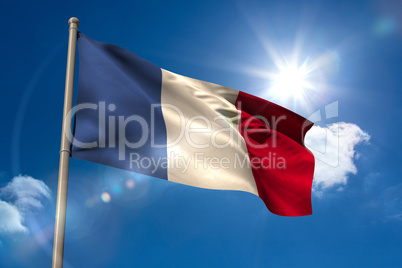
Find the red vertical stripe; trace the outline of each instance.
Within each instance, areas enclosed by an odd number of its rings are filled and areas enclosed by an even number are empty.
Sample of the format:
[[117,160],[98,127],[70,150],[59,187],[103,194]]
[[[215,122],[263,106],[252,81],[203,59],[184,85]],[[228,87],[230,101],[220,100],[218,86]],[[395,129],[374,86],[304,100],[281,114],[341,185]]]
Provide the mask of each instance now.
[[239,131],[245,140],[248,151],[252,169],[260,197],[272,213],[285,216],[300,216],[312,214],[311,199],[311,191],[314,169],[314,158],[312,154],[304,145],[304,136],[313,124],[306,119],[280,106],[240,91],[235,105],[241,112],[241,120],[239,124]]

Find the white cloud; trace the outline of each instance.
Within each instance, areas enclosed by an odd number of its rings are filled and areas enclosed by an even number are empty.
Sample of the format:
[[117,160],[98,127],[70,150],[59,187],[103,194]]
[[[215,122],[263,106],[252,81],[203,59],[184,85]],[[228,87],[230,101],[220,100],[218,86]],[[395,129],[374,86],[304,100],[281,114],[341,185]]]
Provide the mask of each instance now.
[[4,201],[0,200],[0,234],[6,233],[10,233],[23,232],[23,233],[28,232],[28,230],[23,224],[23,217],[22,215],[16,207]]
[[43,198],[51,198],[51,192],[47,185],[43,181],[37,180],[28,176],[20,176],[22,175],[14,177],[4,188],[0,188],[0,197],[4,200],[0,200],[0,234],[27,233],[28,231],[27,227],[23,225],[26,213],[38,211],[43,208],[43,206],[40,200]]
[[[321,191],[336,185],[346,185],[349,174],[357,174],[357,169],[353,160],[359,156],[355,150],[355,146],[360,143],[369,141],[370,136],[356,125],[350,123],[341,122],[328,125],[326,127],[314,126],[308,132],[305,139],[306,146],[312,151],[315,157],[315,168],[313,189],[318,196],[322,195]],[[337,189],[343,189],[342,186]]]
[[35,210],[43,208],[43,206],[39,199],[43,197],[50,198],[51,192],[47,185],[43,181],[37,180],[29,176],[21,176],[21,175],[13,178],[11,182],[4,187],[0,189],[0,196],[10,198],[16,206],[21,210]]

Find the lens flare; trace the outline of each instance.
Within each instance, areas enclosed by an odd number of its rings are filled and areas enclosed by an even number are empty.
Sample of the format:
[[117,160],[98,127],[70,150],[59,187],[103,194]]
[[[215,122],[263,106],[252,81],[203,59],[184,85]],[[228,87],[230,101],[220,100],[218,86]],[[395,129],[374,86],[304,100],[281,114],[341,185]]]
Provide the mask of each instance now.
[[109,203],[111,201],[111,197],[109,193],[107,192],[103,192],[101,195],[101,200],[105,203]]
[[91,208],[95,205],[95,201],[91,198],[89,198],[85,200],[85,205],[87,208]]
[[380,37],[386,36],[391,34],[395,32],[397,29],[397,23],[395,19],[393,17],[387,16],[388,17],[383,17],[378,19],[375,23],[373,27],[373,30],[374,34]]
[[116,194],[120,194],[121,192],[122,191],[120,186],[118,185],[114,185],[112,188],[113,193]]
[[127,180],[126,181],[126,188],[129,189],[133,189],[135,187],[135,183],[134,180],[130,179],[129,179]]

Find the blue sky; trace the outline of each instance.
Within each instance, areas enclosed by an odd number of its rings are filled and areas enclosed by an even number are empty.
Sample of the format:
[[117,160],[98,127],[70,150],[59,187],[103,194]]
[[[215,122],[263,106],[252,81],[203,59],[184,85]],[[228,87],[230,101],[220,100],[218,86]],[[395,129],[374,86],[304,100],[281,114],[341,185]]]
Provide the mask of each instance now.
[[[317,122],[308,139],[318,158],[312,196],[313,216],[294,218],[281,217],[271,214],[258,197],[242,192],[197,189],[73,159],[70,166],[65,253],[65,267],[340,267],[402,267],[402,194],[400,140],[402,88],[402,14],[396,1],[254,1],[95,1],[1,2],[3,28],[1,73],[2,77],[0,160],[0,267],[50,267],[51,261],[64,88],[69,18],[74,15],[81,20],[80,31],[97,40],[122,46],[165,69],[184,75],[238,89],[273,101]],[[303,63],[315,69],[307,78],[312,87],[301,100],[275,93],[270,73],[276,73],[284,61]],[[109,202],[102,201],[101,196],[105,191],[112,197]],[[323,146],[330,146],[324,155],[319,153]],[[334,148],[338,149],[336,155],[328,153]]]

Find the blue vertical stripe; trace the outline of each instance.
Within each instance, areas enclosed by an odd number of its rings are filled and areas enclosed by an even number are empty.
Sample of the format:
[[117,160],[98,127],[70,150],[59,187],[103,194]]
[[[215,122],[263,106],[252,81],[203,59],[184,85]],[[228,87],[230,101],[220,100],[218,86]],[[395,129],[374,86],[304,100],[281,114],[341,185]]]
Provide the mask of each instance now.
[[[160,106],[154,108],[153,115],[155,128],[151,129],[151,104],[161,104],[161,84],[162,76],[160,68],[129,51],[114,45],[95,41],[80,32],[78,40],[79,62],[79,81],[76,105],[93,105],[77,111],[75,117],[74,140],[72,146],[72,157],[111,166],[160,178],[167,179],[167,166],[160,163],[167,160],[166,142],[167,137],[165,124]],[[121,134],[131,143],[138,142],[145,137],[145,144],[137,148],[130,148],[124,145],[124,150],[119,149],[119,138]],[[78,142],[85,143],[97,142],[97,146],[90,148],[81,148]],[[119,132],[118,124],[131,118],[132,120],[126,122],[125,133]],[[154,131],[154,144],[163,145],[161,149],[151,145],[151,131]],[[147,130],[141,128],[140,121],[145,122]],[[104,125],[98,121],[102,116],[106,119]],[[109,134],[114,131],[116,135],[113,139]],[[148,135],[142,135],[148,131]],[[119,160],[119,156],[125,160]]]

